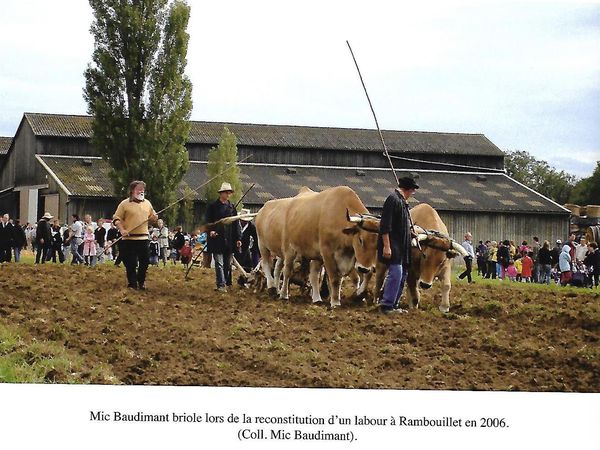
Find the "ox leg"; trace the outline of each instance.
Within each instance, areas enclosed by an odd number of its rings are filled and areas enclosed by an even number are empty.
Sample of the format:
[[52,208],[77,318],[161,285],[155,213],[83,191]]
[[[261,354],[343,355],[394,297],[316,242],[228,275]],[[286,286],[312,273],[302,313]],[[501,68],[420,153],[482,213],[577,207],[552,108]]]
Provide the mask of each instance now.
[[335,308],[341,306],[341,276],[339,272],[338,268],[333,258],[324,259],[324,264],[328,279],[330,292],[330,307]]
[[274,280],[274,284],[277,293],[280,293],[281,287],[281,275],[284,263],[284,259],[277,257],[276,260],[274,267],[274,271],[273,276]]
[[387,265],[382,263],[378,262],[376,266],[376,273],[375,271],[376,278],[374,294],[374,302],[376,305],[380,303],[381,299],[383,286],[387,272]]
[[320,294],[320,276],[322,267],[322,263],[317,260],[311,260],[310,263],[309,281],[311,286],[311,290],[312,302],[315,304],[324,302],[323,301]]
[[275,296],[277,291],[276,282],[272,274],[272,265],[273,267],[271,256],[268,254],[263,254],[261,262],[263,273],[266,279],[267,288],[269,295]]
[[438,308],[441,312],[445,313],[449,312],[450,307],[449,300],[449,296],[451,288],[451,271],[449,266],[439,277],[442,282],[441,302]]
[[283,300],[289,300],[289,283],[291,275],[292,275],[295,258],[295,254],[286,254],[284,259],[283,266],[283,282],[281,288],[279,297]]
[[406,282],[409,294],[409,307],[415,309],[419,307],[420,299],[420,293],[417,285],[418,279],[414,274],[410,273],[409,272]]

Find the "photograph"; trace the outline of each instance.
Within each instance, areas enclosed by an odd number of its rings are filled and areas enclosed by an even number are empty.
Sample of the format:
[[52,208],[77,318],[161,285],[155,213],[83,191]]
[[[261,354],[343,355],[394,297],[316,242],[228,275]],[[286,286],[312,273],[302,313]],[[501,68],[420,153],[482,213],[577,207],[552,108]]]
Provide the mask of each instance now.
[[218,443],[228,448],[372,447],[388,443],[465,449],[521,447],[590,448],[598,442],[592,431],[600,418],[600,2],[596,1],[343,1],[284,3],[271,0],[212,2],[194,0],[27,0],[2,4],[0,19],[0,324],[0,419],[6,444],[50,448],[199,448]]

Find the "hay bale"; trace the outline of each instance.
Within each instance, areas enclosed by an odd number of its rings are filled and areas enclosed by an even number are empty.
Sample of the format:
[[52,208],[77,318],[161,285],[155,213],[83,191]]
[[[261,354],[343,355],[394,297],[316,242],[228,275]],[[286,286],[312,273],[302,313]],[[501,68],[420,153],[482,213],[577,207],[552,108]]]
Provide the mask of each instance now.
[[567,204],[564,205],[564,207],[570,210],[572,214],[576,216],[580,216],[580,207],[579,205],[567,203]]
[[587,205],[586,209],[587,211],[587,217],[600,217],[600,205]]

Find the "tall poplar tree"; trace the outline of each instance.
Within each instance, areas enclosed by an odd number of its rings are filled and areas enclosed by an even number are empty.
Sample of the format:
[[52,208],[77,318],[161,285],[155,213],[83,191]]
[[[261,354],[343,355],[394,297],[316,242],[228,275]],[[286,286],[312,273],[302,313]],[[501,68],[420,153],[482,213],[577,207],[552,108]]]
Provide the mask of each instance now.
[[140,179],[146,181],[148,194],[157,211],[175,200],[177,186],[188,169],[188,154],[185,147],[190,131],[189,117],[192,109],[191,82],[185,74],[186,60],[189,36],[186,30],[191,8],[182,0],[89,0],[95,17],[90,30],[95,40],[92,61],[84,73],[86,81],[84,96],[93,119],[92,132],[92,144],[111,166],[110,176],[113,182],[116,194],[122,198],[128,195],[127,188],[132,180]]
[[[242,184],[240,178],[240,169],[238,165],[237,137],[225,126],[218,146],[211,149],[208,154],[207,175],[209,179],[224,171],[229,167],[234,166],[232,168],[216,178],[206,186],[205,190],[207,202],[215,200],[218,196],[218,190],[223,182],[229,182],[235,191],[230,200],[234,205],[241,198],[242,192]],[[238,210],[242,207],[238,204]]]

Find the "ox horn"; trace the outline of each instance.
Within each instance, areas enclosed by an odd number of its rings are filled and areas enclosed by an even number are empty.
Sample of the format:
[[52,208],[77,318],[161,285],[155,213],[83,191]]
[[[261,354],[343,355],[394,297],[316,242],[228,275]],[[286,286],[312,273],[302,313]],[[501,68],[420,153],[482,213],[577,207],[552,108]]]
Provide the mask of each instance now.
[[364,220],[362,216],[363,215],[350,215],[348,209],[346,209],[346,212],[347,220],[352,223],[356,223],[360,225]]
[[464,257],[469,256],[469,254],[464,248],[462,245],[454,241],[452,241],[452,248]]
[[220,220],[217,222],[226,225],[230,224],[237,220],[242,220],[249,221],[253,219],[257,214],[258,213],[253,213],[249,214],[241,214],[234,216],[227,217]]

